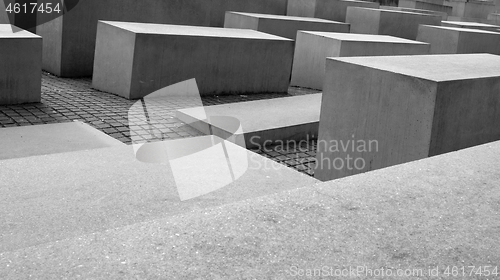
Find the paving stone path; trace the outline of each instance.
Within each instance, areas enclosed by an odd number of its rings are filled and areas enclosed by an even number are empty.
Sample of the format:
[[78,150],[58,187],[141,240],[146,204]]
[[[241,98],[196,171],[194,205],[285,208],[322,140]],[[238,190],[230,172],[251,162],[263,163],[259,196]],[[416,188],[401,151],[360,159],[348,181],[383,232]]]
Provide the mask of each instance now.
[[[7,127],[69,122],[77,120],[84,122],[100,130],[114,138],[126,144],[131,144],[130,134],[128,124],[128,110],[137,100],[128,100],[121,97],[99,91],[91,88],[91,78],[74,79],[57,77],[48,73],[43,73],[42,80],[42,102],[29,104],[18,105],[0,106],[0,127]],[[275,146],[253,151],[302,172],[312,176],[315,163],[316,144],[313,140],[308,143],[301,143],[301,147]],[[166,120],[160,128],[165,139],[171,139],[203,135],[199,131],[187,126],[175,117],[175,110],[183,108],[182,105],[172,103],[167,105],[165,112]],[[220,96],[202,97],[204,106],[275,98],[316,93],[317,91],[291,87],[288,94],[265,94]]]

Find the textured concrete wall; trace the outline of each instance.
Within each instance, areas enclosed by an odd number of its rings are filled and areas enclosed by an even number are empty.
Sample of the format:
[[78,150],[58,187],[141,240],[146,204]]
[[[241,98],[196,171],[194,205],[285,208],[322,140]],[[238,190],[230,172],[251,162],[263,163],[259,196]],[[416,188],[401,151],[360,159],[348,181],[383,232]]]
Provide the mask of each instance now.
[[[469,54],[467,55],[444,55],[359,58],[354,57],[331,59],[327,60],[325,85],[323,95],[319,132],[316,178],[323,180],[329,180],[385,167],[473,146],[500,139],[500,113],[497,109],[500,105],[500,79],[499,56],[484,54]],[[359,159],[358,167],[365,163],[362,169],[352,165],[355,159]],[[350,170],[345,161],[348,157],[351,157]],[[371,141],[377,141],[377,145],[367,145]],[[365,144],[365,148],[360,147],[360,142]],[[334,141],[340,144],[335,148]]]
[[303,0],[288,0],[287,15],[292,16],[314,17],[336,21],[345,22],[347,7],[351,6],[356,7],[378,8],[380,6],[377,2],[348,0],[309,0],[311,1]]
[[40,102],[41,98],[41,73],[42,37],[23,31],[12,33],[11,25],[3,24],[0,27],[0,105]]
[[396,55],[420,55],[429,53],[429,44],[389,36],[377,35],[355,34],[331,34],[316,32],[308,32],[300,31],[296,43],[292,73],[291,85],[316,89],[323,89],[325,73],[325,65],[327,57],[367,56]]
[[44,43],[44,53],[43,64],[45,69],[59,76],[71,77],[92,75],[93,61],[98,20],[109,20],[173,24],[181,24],[201,26],[223,26],[225,10],[269,13],[285,15],[286,9],[286,0],[256,0],[252,1],[236,0],[192,0],[188,1],[176,0],[109,0],[105,1],[99,0],[81,0],[76,7],[64,16],[61,22],[57,24],[57,28],[53,28],[53,22],[37,27],[37,33],[42,36],[52,38]]
[[452,14],[452,9],[454,9],[450,6],[446,6],[441,4],[427,3],[429,2],[410,0],[399,0],[399,2],[398,7],[409,8],[427,10],[441,12],[447,13],[445,14],[450,15]]
[[500,55],[500,33],[486,31],[474,29],[432,26],[422,25],[419,28],[418,41],[426,42],[431,44],[431,54],[454,54],[477,53],[488,53]]
[[[94,68],[93,86],[98,89],[109,92],[131,99],[140,98],[157,90],[176,83],[195,78],[201,94],[255,93],[266,92],[287,92],[293,57],[293,41],[288,39],[250,30],[185,26],[111,22],[100,22],[98,36]],[[150,30],[149,34],[140,33],[144,30]]]
[[346,22],[351,24],[351,33],[388,35],[413,40],[417,39],[418,27],[421,24],[434,25],[441,25],[442,16],[438,15],[424,14],[390,10],[386,10],[354,7],[348,7]]
[[286,16],[272,16],[248,13],[227,12],[224,27],[231,28],[240,28],[251,29],[295,40],[299,30],[333,32],[349,33],[349,24],[314,18],[301,18]]

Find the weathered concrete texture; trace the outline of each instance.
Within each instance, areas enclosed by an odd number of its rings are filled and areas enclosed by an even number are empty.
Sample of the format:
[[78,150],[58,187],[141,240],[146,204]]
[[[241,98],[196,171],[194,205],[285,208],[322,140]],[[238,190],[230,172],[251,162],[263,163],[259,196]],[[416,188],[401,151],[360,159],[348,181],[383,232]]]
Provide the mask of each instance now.
[[439,15],[441,16],[443,20],[446,20],[448,18],[448,14],[444,12],[435,11],[431,10],[418,9],[401,7],[389,6],[382,6],[380,7],[381,9],[390,10],[403,11],[407,12],[418,13],[426,14]]
[[414,0],[399,0],[398,6],[404,8],[418,9],[423,10],[429,10],[438,12],[445,13],[447,16],[452,14],[452,8],[453,7],[440,4],[431,3],[422,1]]
[[296,42],[291,82],[291,86],[297,86],[316,89],[323,89],[326,57],[370,56],[405,55],[412,55],[429,54],[430,44],[384,35],[356,34],[350,34],[300,31]]
[[[0,252],[8,251],[104,230],[162,217],[185,213],[198,209],[216,206],[296,188],[313,185],[317,182],[314,178],[300,173],[226,141],[226,148],[232,153],[243,153],[247,158],[248,169],[244,175],[232,183],[211,193],[185,201],[180,201],[176,178],[169,161],[156,164],[139,162],[135,157],[131,146],[118,147],[6,160],[0,161],[0,212],[3,220],[0,233]],[[205,181],[197,183],[202,188],[213,180],[217,180],[219,175],[213,168],[219,164],[216,158],[208,158],[186,169],[194,174],[202,174]],[[188,145],[198,137],[167,141]],[[0,271],[5,272],[3,266]]]
[[328,20],[305,17],[285,16],[262,14],[234,12],[227,12],[226,15],[224,27],[227,28],[234,28],[251,29],[291,39],[295,40],[297,35],[298,30],[322,31],[329,32],[336,32],[349,33],[349,24],[342,22],[337,22]]
[[287,15],[291,16],[312,17],[344,22],[346,21],[346,15],[347,7],[356,7],[379,8],[379,3],[367,1],[347,0],[288,0],[287,7]]
[[223,27],[225,11],[236,11],[277,14],[286,15],[286,0],[192,0],[188,1],[170,0],[109,0],[105,1],[99,0],[85,0],[79,2],[77,6],[68,13],[64,17],[37,27],[37,34],[51,40],[44,40],[44,69],[56,75],[68,77],[91,76],[92,72],[98,20],[102,20],[189,25]]
[[2,143],[2,149],[0,152],[0,160],[14,158],[19,158],[38,155],[42,155],[67,152],[125,145],[121,142],[86,124],[79,122],[73,122],[69,123],[51,124],[5,128],[0,128],[0,143]]
[[467,18],[473,18],[486,19],[489,14],[496,11],[495,3],[492,1],[448,1],[446,5],[452,6],[453,10],[452,11],[452,16]]
[[201,95],[237,93],[244,94],[271,92],[287,92],[293,56],[294,41],[288,39],[252,30],[171,25],[166,25],[100,21],[98,30],[94,71],[92,86],[97,89],[116,94],[129,99],[136,99],[173,84],[195,78]]
[[419,41],[430,43],[430,54],[454,54],[477,53],[488,53],[500,55],[500,33],[487,31],[476,29],[453,27],[435,26],[421,25],[419,28],[419,33],[417,39]]
[[490,21],[496,24],[500,24],[500,14],[498,13],[490,13],[487,18]]
[[41,98],[41,74],[42,52],[42,38],[27,31],[18,30],[14,33],[11,24],[0,24],[0,105],[40,102]]
[[347,10],[347,15],[346,22],[351,24],[351,33],[370,34],[389,35],[412,40],[416,40],[419,24],[440,25],[442,17],[438,15],[415,13],[400,11],[376,9],[349,7]]
[[500,139],[500,111],[496,108],[500,107],[500,56],[488,54],[450,55],[331,58],[329,58],[326,67],[326,76],[321,111],[318,144],[316,178],[323,180],[330,180],[457,150],[493,141]]
[[442,21],[442,26],[451,27],[467,28],[484,30],[487,31],[497,32],[498,29],[500,29],[500,26],[482,23],[474,22],[454,21]]
[[221,123],[214,123],[209,119],[218,116],[226,116],[233,117],[239,120],[242,128],[242,131],[235,134],[237,138],[237,143],[244,142],[247,148],[261,148],[267,145],[274,144],[282,144],[287,140],[296,141],[316,139],[318,132],[318,128],[321,104],[321,93],[298,96],[246,102],[234,103],[204,107],[203,110],[196,108],[181,109],[176,112],[176,116],[182,121],[189,124],[198,130],[206,134],[213,134],[223,138],[227,138],[232,135],[231,124]]
[[[410,269],[410,276],[381,278],[433,279],[446,278],[446,267],[463,267],[475,264],[491,265],[490,272],[500,263],[500,254],[498,229],[500,225],[500,142],[485,145],[326,183],[313,187],[302,188],[210,209],[198,210],[182,215],[152,221],[0,254],[0,278],[5,279],[52,279],[56,278],[113,279],[320,279],[373,279],[390,270],[394,275]],[[359,266],[361,271],[351,276],[339,277],[341,270],[352,268],[355,273]],[[311,276],[315,269],[323,271],[322,277]],[[263,183],[255,181],[253,187]]]

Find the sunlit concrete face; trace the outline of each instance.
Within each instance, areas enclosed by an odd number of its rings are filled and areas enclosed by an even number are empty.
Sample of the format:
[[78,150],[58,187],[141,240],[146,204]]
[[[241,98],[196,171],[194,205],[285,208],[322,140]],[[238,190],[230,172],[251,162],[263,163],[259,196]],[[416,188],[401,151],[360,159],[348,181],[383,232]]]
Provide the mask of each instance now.
[[486,54],[454,55],[330,58],[327,62],[319,131],[316,178],[323,180],[329,180],[386,167],[452,151],[500,139],[500,113],[497,109],[500,105],[500,79],[499,56]]

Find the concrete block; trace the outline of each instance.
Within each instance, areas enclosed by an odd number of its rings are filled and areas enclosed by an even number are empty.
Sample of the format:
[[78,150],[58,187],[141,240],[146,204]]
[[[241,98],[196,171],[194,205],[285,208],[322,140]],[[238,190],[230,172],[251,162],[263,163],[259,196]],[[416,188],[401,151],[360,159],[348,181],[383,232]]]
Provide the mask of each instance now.
[[100,21],[98,29],[93,80],[92,84],[94,88],[119,95],[129,99],[140,98],[157,90],[179,82],[195,78],[201,95],[244,93],[248,94],[266,92],[287,92],[293,56],[293,40],[247,29],[237,29],[168,25]]
[[0,142],[4,146],[0,152],[0,160],[50,154],[69,152],[102,148],[114,146],[123,146],[125,144],[84,123],[78,122],[71,122],[67,123],[49,124],[4,128],[0,128]]
[[447,20],[448,16],[449,15],[445,12],[442,12],[430,10],[418,9],[401,7],[389,6],[382,6],[380,7],[381,9],[390,10],[402,11],[409,12],[426,14],[439,15],[441,16],[443,20]]
[[245,143],[246,148],[260,148],[270,145],[278,145],[286,143],[285,141],[297,141],[316,139],[318,132],[319,119],[321,104],[321,93],[306,95],[255,101],[225,104],[205,107],[203,111],[198,108],[179,109],[176,113],[177,118],[198,130],[206,134],[212,134],[225,139],[232,134],[230,124],[220,123],[214,123],[209,119],[219,116],[226,116],[233,117],[239,120],[243,131],[239,131],[235,134],[236,140],[234,143]]
[[41,75],[42,47],[42,38],[39,36],[26,31],[13,32],[11,24],[0,24],[0,105],[40,102],[41,98]]
[[408,55],[412,55],[429,54],[430,44],[384,35],[356,34],[351,34],[300,31],[296,42],[293,66],[292,71],[291,85],[316,89],[323,89],[326,57],[367,56]]
[[499,29],[500,29],[500,26],[496,25],[482,23],[476,22],[455,21],[442,21],[442,26],[449,27],[468,28],[472,29],[476,29],[495,32]]
[[398,7],[417,9],[424,10],[428,10],[445,13],[448,15],[452,15],[452,7],[441,4],[431,3],[423,1],[409,0],[400,0],[398,4],[400,6]]
[[494,23],[495,24],[500,24],[500,14],[498,13],[490,13],[487,18],[487,20],[488,20]]
[[186,25],[223,27],[225,12],[230,11],[265,13],[286,15],[286,0],[192,0],[188,1],[170,0],[109,0],[105,1],[99,0],[79,1],[78,5],[63,17],[37,27],[37,33],[48,40],[43,40],[44,47],[43,68],[48,71],[59,76],[70,77],[91,76],[92,72],[98,20],[103,20]]
[[500,140],[500,94],[500,56],[488,54],[461,54],[450,55],[331,58],[327,59],[325,84],[321,111],[318,144],[316,179],[329,180],[429,157],[493,141]]
[[351,24],[351,33],[388,35],[413,40],[417,39],[418,27],[421,24],[436,25],[440,25],[442,17],[439,15],[435,15],[389,10],[363,8],[353,7],[349,7],[347,11],[347,17],[346,22]]
[[285,16],[262,14],[234,12],[227,12],[224,25],[225,28],[232,28],[251,29],[291,39],[295,40],[297,35],[298,30],[322,31],[329,32],[338,32],[349,33],[349,24],[342,22],[338,22],[322,19],[305,17]]
[[346,21],[346,15],[347,7],[356,7],[379,8],[379,3],[367,1],[347,0],[288,0],[287,7],[287,15],[291,16],[312,17],[344,22]]
[[500,54],[500,33],[487,31],[476,29],[453,27],[435,26],[421,25],[419,28],[419,33],[417,39],[419,41],[430,43],[431,46],[430,51],[431,54],[454,54],[477,53],[483,53]]
[[489,14],[496,11],[496,7],[494,2],[490,1],[470,1],[466,2],[458,1],[450,1],[446,3],[453,8],[452,12],[452,16],[466,18],[472,18],[487,19]]

